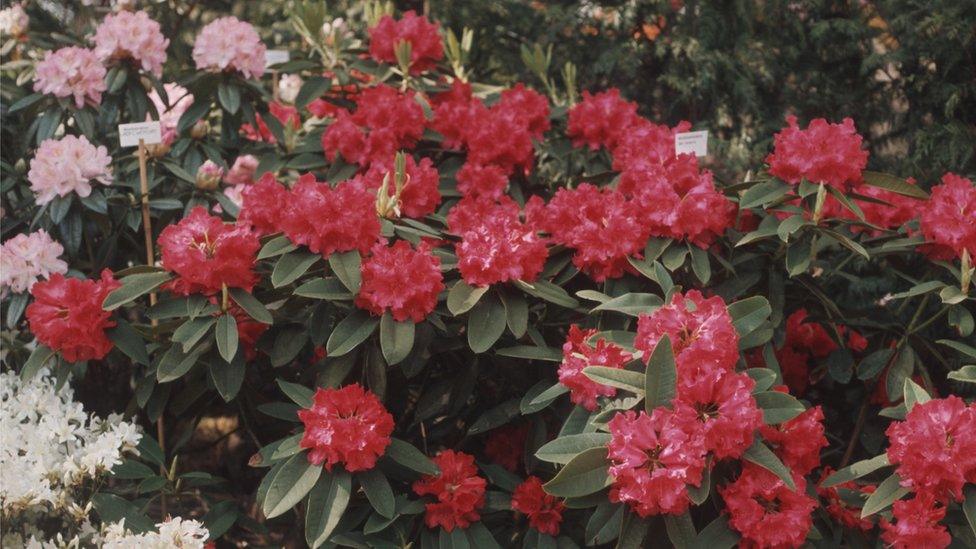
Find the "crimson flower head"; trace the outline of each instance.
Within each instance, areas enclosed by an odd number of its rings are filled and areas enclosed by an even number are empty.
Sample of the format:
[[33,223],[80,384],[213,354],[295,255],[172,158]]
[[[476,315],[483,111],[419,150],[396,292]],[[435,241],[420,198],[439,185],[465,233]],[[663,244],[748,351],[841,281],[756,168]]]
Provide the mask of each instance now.
[[814,359],[823,359],[839,347],[821,324],[807,321],[808,313],[806,309],[800,308],[790,314],[786,321],[786,334],[783,346],[776,350],[776,357],[781,367],[784,380],[794,394],[803,395],[809,383],[809,364]]
[[103,310],[102,304],[107,295],[122,285],[114,279],[111,270],[104,269],[99,280],[85,280],[64,277],[61,273],[53,273],[47,281],[37,281],[29,291],[35,300],[25,309],[30,329],[39,342],[60,353],[66,361],[71,362],[102,359],[112,350],[113,344],[106,335],[106,329],[114,327],[110,312]]
[[[405,155],[406,164],[405,169],[406,180],[400,196],[400,212],[403,217],[414,218],[421,218],[434,212],[441,201],[441,197],[439,189],[439,174],[437,169],[429,158],[423,158],[419,163],[415,161],[412,155]],[[349,182],[360,185],[374,193],[383,186],[384,178],[388,177],[387,191],[390,196],[394,196],[396,192],[396,187],[394,179],[394,169],[392,158],[384,162],[376,161],[371,164],[369,169],[363,174],[354,178]]]
[[592,151],[604,147],[613,150],[622,138],[637,121],[637,105],[622,98],[618,88],[611,89],[592,95],[587,91],[583,92],[581,101],[569,110],[567,132],[576,147],[587,145]]
[[650,416],[641,410],[639,415],[631,411],[619,413],[608,423],[611,439],[608,445],[611,464],[609,471],[613,481],[609,496],[612,502],[626,502],[641,517],[660,514],[683,514],[690,506],[687,485],[699,486],[705,465],[705,447],[702,432],[696,422],[676,415],[666,408],[656,408]]
[[670,303],[658,309],[649,315],[643,314],[639,316],[635,347],[644,352],[644,361],[648,360],[662,337],[668,335],[673,349],[678,375],[678,386],[692,382],[699,373],[716,369],[730,371],[734,368],[739,356],[738,343],[739,339],[723,299],[717,296],[705,299],[699,290],[691,290],[683,295],[678,292],[672,295]]
[[964,250],[968,250],[971,266],[976,262],[972,258],[976,257],[976,201],[976,188],[972,181],[952,173],[947,173],[942,177],[941,184],[933,187],[929,200],[921,205],[920,229],[926,240],[934,244],[928,254],[937,259],[950,260],[956,257],[962,257]]
[[514,108],[512,103],[499,102],[488,109],[476,109],[470,125],[464,129],[464,142],[468,151],[468,161],[480,165],[496,165],[502,168],[507,174],[519,169],[528,174],[534,162],[534,153],[533,136],[528,125],[533,120],[521,118],[522,113]]
[[693,380],[682,385],[674,402],[675,413],[679,415],[687,415],[696,419],[701,425],[704,433],[706,450],[714,454],[717,459],[738,458],[753,442],[754,433],[763,423],[763,417],[751,393],[755,382],[747,375],[719,369],[714,369],[703,373]]
[[466,528],[480,519],[479,510],[485,505],[486,480],[479,476],[473,455],[451,450],[444,450],[432,459],[441,471],[439,475],[427,475],[413,484],[413,491],[419,496],[432,495],[437,500],[426,504],[425,524],[430,528],[440,527],[449,532],[457,528]]
[[280,232],[280,221],[286,209],[290,206],[289,193],[287,188],[277,181],[271,173],[265,173],[257,183],[246,186],[242,192],[242,204],[238,218],[238,223],[251,226],[258,234],[265,235]]
[[659,125],[640,117],[636,117],[633,123],[620,135],[619,140],[612,152],[613,161],[612,166],[615,170],[622,172],[631,171],[639,172],[662,166],[676,157],[675,150],[675,134],[688,131],[691,127],[690,122],[683,121],[673,128],[663,125]]
[[650,233],[650,228],[639,206],[614,189],[583,183],[575,189],[560,188],[550,202],[544,206],[538,197],[532,197],[526,207],[528,220],[542,230],[549,233],[554,241],[576,250],[572,262],[595,281],[602,282],[609,278],[617,278],[632,269],[626,259],[630,256],[639,256],[643,250]]
[[797,491],[792,490],[780,479],[771,472],[750,463],[745,463],[739,479],[719,489],[729,515],[729,526],[741,534],[740,547],[749,548],[769,547],[774,548],[796,548],[802,545],[812,525],[812,513],[818,503],[805,493],[805,479],[794,472],[793,479]]
[[514,87],[503,91],[498,104],[496,108],[506,115],[524,124],[531,136],[535,139],[541,139],[544,132],[550,130],[550,110],[548,101],[545,96],[534,90],[525,87],[521,82]]
[[824,416],[820,406],[815,406],[806,410],[794,418],[776,426],[765,425],[761,426],[760,431],[764,439],[782,461],[796,473],[804,476],[820,465],[820,451],[829,445],[824,433]]
[[431,128],[443,136],[442,146],[447,149],[460,149],[466,144],[465,136],[468,128],[472,127],[474,121],[487,111],[487,107],[478,99],[473,97],[471,85],[456,78],[448,91],[437,94],[432,97],[433,117]]
[[170,289],[179,294],[188,295],[195,293],[210,295],[220,292],[223,286],[251,291],[258,278],[253,269],[260,244],[258,239],[248,226],[226,224],[218,217],[209,215],[203,207],[196,207],[179,223],[168,226],[160,233],[159,240],[162,262],[167,269],[177,274],[178,278],[171,283]]
[[516,472],[523,460],[525,445],[529,433],[529,423],[509,424],[492,430],[485,441],[484,452],[490,461],[499,465],[511,472]]
[[333,188],[328,183],[316,181],[313,175],[307,174],[300,177],[288,196],[288,207],[279,212],[279,227],[293,243],[307,246],[312,252],[319,253],[326,258],[333,253],[356,250],[365,255],[380,236],[380,223],[376,210],[374,194],[358,185],[340,184]]
[[391,64],[397,64],[396,49],[399,42],[407,42],[411,45],[410,62],[410,74],[418,74],[434,67],[443,57],[443,47],[438,25],[429,21],[426,17],[418,15],[411,10],[404,13],[400,19],[396,20],[390,15],[383,16],[376,25],[368,30],[370,39],[369,54],[374,60]]
[[918,492],[930,492],[940,501],[951,499],[962,501],[962,488],[964,484],[976,482],[976,406],[966,404],[958,397],[951,395],[944,399],[935,399],[915,405],[903,421],[891,423],[886,432],[890,443],[887,453],[890,463],[897,465],[896,471],[901,479],[901,484]]
[[[918,216],[922,202],[918,199],[866,184],[862,184],[854,190],[857,194],[881,200],[884,204],[862,200],[855,200],[865,216],[865,221],[882,229],[896,230]],[[843,207],[844,216],[850,217],[854,215]],[[912,178],[908,178],[907,183],[914,185],[916,181]],[[852,230],[859,230],[858,226],[851,225]],[[870,232],[875,235],[880,234],[879,230]]]
[[431,253],[427,244],[423,243],[415,250],[405,240],[399,240],[391,246],[378,243],[373,247],[371,256],[360,265],[362,282],[359,293],[355,299],[355,305],[378,316],[389,310],[396,321],[403,321],[410,319],[414,322],[422,322],[436,307],[438,295],[444,288],[439,259]]
[[545,240],[539,238],[534,229],[519,220],[519,208],[509,197],[501,197],[501,203],[488,198],[464,198],[448,213],[448,225],[450,231],[461,236],[462,240],[456,246],[459,270],[464,281],[472,286],[489,286],[493,284],[517,280],[529,282],[534,281],[542,270],[548,255]]
[[345,109],[337,110],[335,119],[322,134],[322,144],[327,158],[332,162],[339,154],[347,162],[367,166],[374,161],[389,162],[399,150],[412,148],[422,136],[425,128],[425,120],[422,107],[414,100],[413,92],[402,92],[383,83],[363,90],[356,98],[356,111],[351,114]]
[[861,174],[867,164],[868,152],[862,149],[862,137],[857,133],[852,119],[846,118],[839,124],[832,124],[821,118],[812,120],[806,129],[800,130],[795,116],[787,116],[788,126],[774,136],[774,151],[765,159],[769,166],[769,173],[791,184],[798,184],[802,179],[814,183],[824,183],[842,191],[848,191],[851,186],[860,182],[862,178]]
[[598,332],[594,329],[582,330],[575,323],[570,327],[566,342],[563,345],[563,358],[558,371],[559,382],[570,390],[571,401],[591,411],[597,410],[597,397],[613,397],[616,393],[616,388],[597,383],[585,375],[582,370],[588,366],[600,366],[621,369],[631,359],[631,355],[619,347],[600,338],[593,347],[587,341]]
[[394,427],[394,419],[376,395],[356,383],[337,389],[317,389],[311,407],[298,411],[298,417],[306,427],[299,447],[311,449],[307,456],[310,464],[317,465],[323,464],[330,472],[335,464],[341,464],[348,472],[365,471],[373,468],[378,458],[382,456],[389,445]]
[[896,501],[893,505],[893,518],[897,521],[893,523],[881,518],[882,533],[881,538],[889,546],[895,549],[905,549],[928,548],[937,549],[947,547],[951,544],[952,539],[945,526],[939,524],[946,514],[946,508],[940,504],[932,494],[923,492],[916,494],[913,499]]
[[503,167],[496,165],[482,165],[466,162],[458,171],[455,176],[457,181],[457,189],[463,196],[482,197],[497,200],[502,198],[509,181],[508,173]]
[[528,517],[530,526],[542,533],[552,536],[558,535],[563,512],[566,507],[559,499],[545,492],[540,479],[534,476],[530,476],[514,490],[511,500],[511,506],[514,511],[524,514]]
[[[269,114],[277,119],[283,127],[292,131],[298,131],[301,127],[301,117],[296,107],[282,104],[277,102],[271,102],[269,105]],[[264,115],[256,114],[257,129],[248,123],[243,124],[240,131],[247,139],[258,142],[262,141],[274,144],[277,140],[274,134],[265,122]]]

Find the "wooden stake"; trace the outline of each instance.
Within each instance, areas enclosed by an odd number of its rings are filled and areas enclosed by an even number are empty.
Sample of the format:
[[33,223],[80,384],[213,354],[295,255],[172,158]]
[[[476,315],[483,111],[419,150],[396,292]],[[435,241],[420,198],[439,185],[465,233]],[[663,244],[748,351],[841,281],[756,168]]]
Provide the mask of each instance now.
[[271,72],[272,84],[272,93],[274,102],[279,102],[279,84],[278,73],[275,69]]

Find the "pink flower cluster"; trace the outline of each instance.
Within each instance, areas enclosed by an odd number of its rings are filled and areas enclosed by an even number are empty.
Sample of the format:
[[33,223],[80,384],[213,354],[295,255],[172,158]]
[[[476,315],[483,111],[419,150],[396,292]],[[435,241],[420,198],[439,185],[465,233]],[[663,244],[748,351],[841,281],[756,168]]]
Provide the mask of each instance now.
[[96,55],[104,62],[130,59],[136,62],[142,70],[154,74],[157,78],[162,76],[162,69],[167,57],[166,52],[169,41],[162,34],[159,23],[149,18],[148,14],[143,11],[132,12],[122,11],[114,14],[109,14],[97,27],[94,38]]
[[67,272],[67,264],[58,257],[65,251],[60,243],[52,239],[43,228],[28,234],[20,233],[4,242],[0,247],[0,291],[4,296],[9,291],[20,293],[27,291],[41,278],[48,279],[53,273],[63,274]]
[[80,109],[87,103],[97,106],[101,103],[102,93],[107,89],[105,81],[106,70],[94,51],[76,46],[72,46],[46,52],[44,57],[36,66],[35,73],[34,90],[41,93],[54,95],[59,98],[73,98],[75,106]]
[[92,145],[85,136],[68,135],[58,140],[48,139],[41,143],[30,163],[28,177],[38,205],[45,205],[57,196],[63,197],[75,192],[81,197],[90,196],[92,189],[92,182],[108,185],[112,183],[111,159],[105,147]]
[[951,259],[955,257],[962,257],[964,251],[968,251],[971,265],[976,264],[976,229],[976,187],[971,180],[952,173],[948,173],[943,176],[940,184],[933,187],[929,201],[922,205],[920,224],[921,230],[927,241],[933,243],[928,254],[937,259]]
[[[155,88],[149,93],[149,98],[159,115],[158,120],[161,126],[162,142],[170,146],[178,137],[177,128],[179,120],[188,108],[193,104],[194,98],[188,90],[176,83],[167,83],[163,86],[166,97],[165,102]],[[151,114],[147,114],[147,119],[151,118]]]
[[852,119],[846,118],[839,124],[832,124],[821,118],[812,120],[806,129],[800,130],[795,116],[787,116],[788,126],[774,136],[774,151],[765,159],[769,166],[769,173],[791,184],[798,184],[803,180],[816,184],[823,183],[845,192],[862,180],[861,173],[867,164],[868,152],[862,149],[862,137],[857,133]]
[[567,339],[562,348],[563,358],[558,370],[559,381],[570,390],[571,402],[594,412],[598,407],[597,397],[614,397],[617,389],[593,381],[583,373],[583,369],[589,366],[597,366],[620,369],[631,359],[631,355],[618,346],[603,339],[597,340],[593,346],[588,342],[598,331],[594,329],[582,330],[574,323],[569,329]]
[[221,71],[235,71],[240,73],[246,78],[258,78],[264,73],[266,48],[253,26],[232,16],[217,19],[206,25],[197,36],[193,48],[192,55],[197,68],[201,70]]

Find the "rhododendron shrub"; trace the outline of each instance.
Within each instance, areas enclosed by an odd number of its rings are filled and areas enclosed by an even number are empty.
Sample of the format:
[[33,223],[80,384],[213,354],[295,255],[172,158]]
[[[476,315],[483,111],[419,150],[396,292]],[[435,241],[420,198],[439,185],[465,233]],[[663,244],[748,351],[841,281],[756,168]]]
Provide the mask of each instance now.
[[[19,547],[56,529],[91,545],[382,547],[643,547],[966,546],[976,540],[976,433],[973,257],[976,252],[976,187],[964,161],[954,173],[878,173],[877,121],[844,104],[821,112],[797,103],[776,132],[737,134],[738,122],[709,128],[713,115],[673,110],[667,96],[636,101],[611,70],[600,80],[530,37],[516,36],[530,79],[512,79],[477,32],[374,1],[342,11],[331,3],[289,2],[268,26],[266,2],[236,3],[232,16],[215,3],[180,5],[122,2],[73,3],[67,25],[48,1],[15,4],[0,13],[9,40],[0,51],[4,90],[0,230],[1,403],[13,429],[4,429],[0,519],[16,530],[1,543]],[[637,31],[635,49],[656,28],[656,54],[674,52],[674,30],[702,10],[676,4]],[[159,121],[161,142],[122,148],[118,124]],[[691,130],[710,130],[707,154],[698,156],[675,145]],[[733,171],[755,147],[764,147],[749,170]],[[37,384],[78,401],[37,396]],[[574,40],[572,24],[559,27],[560,40]],[[565,8],[567,22],[592,11]],[[68,450],[63,465],[47,458]]]

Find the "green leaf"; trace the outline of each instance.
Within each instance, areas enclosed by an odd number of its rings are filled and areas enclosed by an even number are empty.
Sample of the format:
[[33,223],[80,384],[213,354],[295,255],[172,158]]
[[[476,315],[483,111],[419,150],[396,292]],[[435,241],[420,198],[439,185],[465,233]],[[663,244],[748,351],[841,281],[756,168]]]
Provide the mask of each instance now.
[[115,345],[118,349],[135,362],[145,365],[150,365],[150,360],[143,336],[136,330],[125,320],[121,318],[115,318],[116,326],[106,331],[109,338]]
[[888,363],[894,353],[894,349],[881,349],[870,354],[866,357],[857,365],[856,370],[858,379],[863,380],[873,379],[881,372]]
[[923,190],[917,186],[908,183],[903,179],[896,176],[884,173],[865,170],[861,172],[863,181],[869,185],[889,190],[898,194],[924,200],[928,198],[928,194]]
[[873,458],[856,462],[835,472],[828,477],[821,483],[821,487],[827,488],[848,482],[860,478],[890,465],[887,454],[882,454]]
[[194,366],[201,355],[207,350],[208,346],[206,345],[199,347],[188,353],[184,353],[180,344],[173,344],[161,359],[156,371],[157,382],[164,383],[176,380],[185,374]]
[[354,294],[358,294],[361,283],[361,258],[358,252],[354,250],[349,252],[335,253],[331,254],[328,260],[330,267],[335,275],[350,292]]
[[314,396],[315,391],[302,385],[285,381],[279,378],[275,381],[284,394],[291,400],[302,408],[312,408]]
[[447,300],[447,308],[455,317],[466,312],[473,308],[490,287],[473,287],[469,285],[462,280],[458,280],[451,288],[448,293]]
[[906,408],[906,412],[910,412],[915,405],[927,402],[932,399],[931,398],[927,391],[916,383],[910,378],[906,378],[903,386],[904,403]]
[[823,228],[819,228],[818,230],[836,241],[844,247],[860,255],[866,259],[870,259],[870,255],[866,249],[861,245],[848,237],[839,232],[832,230]]
[[172,340],[182,345],[183,352],[189,352],[197,342],[199,342],[210,330],[216,324],[216,320],[212,317],[197,317],[186,321],[173,332],[172,336]]
[[625,511],[617,544],[615,549],[641,549],[644,545],[644,539],[646,538],[650,525],[648,520],[642,518],[630,511]]
[[740,338],[744,338],[760,327],[768,319],[772,312],[772,310],[768,300],[762,296],[754,296],[749,298],[734,302],[727,307],[729,313],[733,320],[733,324],[739,334]]
[[355,474],[358,479],[371,506],[382,516],[388,518],[393,518],[395,511],[395,501],[392,489],[384,474],[378,469],[375,468]]
[[963,511],[972,532],[976,535],[976,486],[970,485],[964,487],[964,501],[962,505]]
[[566,386],[558,382],[550,386],[546,387],[549,383],[545,380],[541,380],[524,395],[520,403],[520,410],[523,415],[528,415],[536,412],[546,407],[554,400],[563,394],[567,393],[569,390]]
[[519,399],[512,399],[504,402],[489,409],[476,419],[470,426],[468,430],[468,435],[472,435],[482,433],[503,425],[507,423],[520,414]]
[[517,358],[555,362],[562,362],[563,357],[561,350],[550,347],[539,347],[527,345],[516,346],[503,348],[495,350],[495,355]]
[[521,280],[515,281],[515,285],[527,293],[548,302],[568,308],[575,308],[579,306],[578,301],[570,296],[564,289],[550,282],[540,279],[531,283],[527,283]]
[[476,353],[482,353],[491,348],[504,332],[506,326],[507,318],[504,307],[496,296],[492,295],[487,298],[479,301],[472,309],[468,316],[467,329],[467,336],[469,347]]
[[663,335],[656,345],[649,359],[644,381],[644,394],[645,410],[650,414],[656,407],[663,406],[669,408],[675,396],[677,375],[672,346],[668,335]]
[[310,267],[322,257],[320,255],[303,252],[291,252],[280,257],[275,266],[272,273],[271,278],[272,285],[277,288],[290,284],[307,272]]
[[691,262],[692,270],[702,285],[707,285],[711,277],[711,271],[710,260],[708,252],[694,245],[689,243],[688,248],[691,254]]
[[154,524],[135,504],[113,494],[102,492],[92,496],[91,501],[101,520],[106,523],[125,521],[125,528],[135,533],[144,533],[154,530]]
[[976,348],[957,341],[945,339],[936,340],[937,343],[950,347],[959,352],[971,358],[976,358]]
[[304,283],[294,290],[294,294],[303,297],[333,301],[351,300],[353,296],[343,284],[337,278],[315,278]]
[[370,316],[368,312],[357,309],[336,325],[328,339],[326,346],[328,356],[337,357],[348,353],[353,350],[370,336],[375,330],[380,320]]
[[619,312],[630,316],[637,317],[642,314],[649,314],[653,312],[663,304],[663,300],[657,295],[646,293],[626,293],[626,294],[613,298],[599,305],[590,311],[592,313],[603,311],[610,311]]
[[208,371],[216,389],[225,402],[232,400],[239,392],[245,376],[246,370],[245,362],[243,354],[238,354],[230,361],[214,360],[210,365]]
[[709,465],[703,470],[701,482],[697,487],[691,485],[687,486],[689,498],[694,505],[700,505],[706,501],[711,493],[712,483],[712,469],[709,462]]
[[426,475],[436,475],[440,473],[439,468],[426,456],[409,443],[396,438],[391,438],[390,444],[386,450],[385,456],[394,462],[410,470]]
[[692,520],[689,514],[686,512],[680,515],[665,515],[664,520],[668,537],[676,549],[689,549],[695,547],[697,539],[697,534]]
[[149,272],[151,273],[135,274],[124,277],[120,281],[122,286],[108,294],[102,304],[103,309],[107,311],[111,311],[142,296],[151,292],[172,278],[170,274],[166,272]]
[[771,180],[755,184],[744,192],[740,200],[739,208],[744,209],[767,205],[782,198],[790,191],[792,187],[775,180]]
[[757,437],[756,437],[753,443],[744,453],[742,457],[745,460],[764,468],[773,473],[783,481],[790,490],[797,490],[792,478],[790,469],[784,465],[776,455]]
[[946,376],[950,379],[957,381],[969,383],[976,383],[976,365],[966,365],[959,369],[951,372]]
[[807,220],[801,215],[794,215],[782,221],[777,228],[777,235],[782,242],[787,242],[790,236],[802,227],[812,225],[812,222]]
[[737,545],[740,538],[738,534],[731,530],[728,526],[728,516],[723,513],[698,533],[696,540],[696,547],[704,549],[729,549]]
[[308,336],[307,329],[303,326],[289,326],[284,329],[280,330],[276,336],[270,356],[272,367],[278,367],[283,366],[291,362],[304,347],[308,340]]
[[583,451],[571,460],[548,482],[544,486],[546,492],[559,497],[581,497],[601,490],[610,485],[611,481],[608,472],[607,455],[608,451],[606,447],[598,447]]
[[893,473],[879,484],[876,489],[868,498],[865,502],[861,512],[861,518],[865,518],[883,510],[887,508],[910,491],[909,489],[901,486],[900,482],[900,478],[897,473]]
[[330,89],[332,84],[330,79],[326,77],[316,76],[308,78],[303,84],[296,97],[294,103],[296,108],[300,111],[311,102],[325,94]]
[[386,311],[380,321],[380,343],[383,356],[388,365],[393,365],[399,363],[408,356],[414,346],[415,324],[409,319],[401,322],[395,321],[389,311]]
[[505,289],[501,289],[499,295],[506,310],[506,320],[509,329],[516,338],[520,338],[525,335],[528,327],[528,303],[523,294]]
[[582,369],[585,376],[598,383],[627,390],[638,395],[643,395],[645,388],[645,375],[641,373],[622,369],[598,366],[589,366]]
[[236,320],[231,313],[224,313],[218,319],[216,325],[216,340],[218,351],[223,359],[227,362],[231,362],[237,353],[239,342],[238,329]]
[[796,417],[805,411],[804,405],[794,397],[788,394],[777,391],[765,391],[754,394],[757,406],[762,410],[765,423],[769,425],[780,424]]
[[11,104],[6,114],[11,114],[28,107],[34,104],[44,98],[46,94],[34,93],[23,97]]
[[604,447],[609,443],[611,435],[607,433],[584,433],[582,434],[570,435],[559,437],[545,444],[536,451],[535,455],[540,459],[547,462],[561,464],[569,463],[574,457],[582,452],[593,448]]
[[297,249],[297,246],[292,243],[286,236],[281,235],[271,239],[263,245],[257,256],[258,260],[279,256],[293,251]]
[[55,351],[44,345],[38,344],[29,357],[23,366],[20,373],[20,377],[22,381],[26,381],[30,380],[55,357]]
[[271,314],[260,301],[259,301],[250,293],[240,288],[231,288],[229,292],[232,299],[238,305],[253,319],[264,324],[273,324],[273,318]]
[[241,101],[240,90],[234,85],[227,82],[221,82],[218,86],[218,98],[220,103],[224,110],[231,114],[235,114],[239,110]]
[[178,134],[182,134],[193,126],[199,120],[210,112],[211,104],[210,100],[204,100],[196,99],[181,116],[177,125],[177,130]]
[[744,371],[755,383],[753,390],[753,393],[765,391],[774,385],[778,376],[776,372],[768,368],[749,368]]
[[270,519],[285,513],[297,504],[313,487],[323,471],[323,466],[312,465],[304,453],[299,453],[290,458],[276,471],[270,472],[275,475],[271,480],[262,503],[262,509],[266,517]]
[[308,499],[306,511],[306,540],[310,547],[317,548],[325,544],[329,537],[334,532],[348,505],[351,492],[351,477],[349,473],[337,468],[330,472],[326,472],[317,481]]

